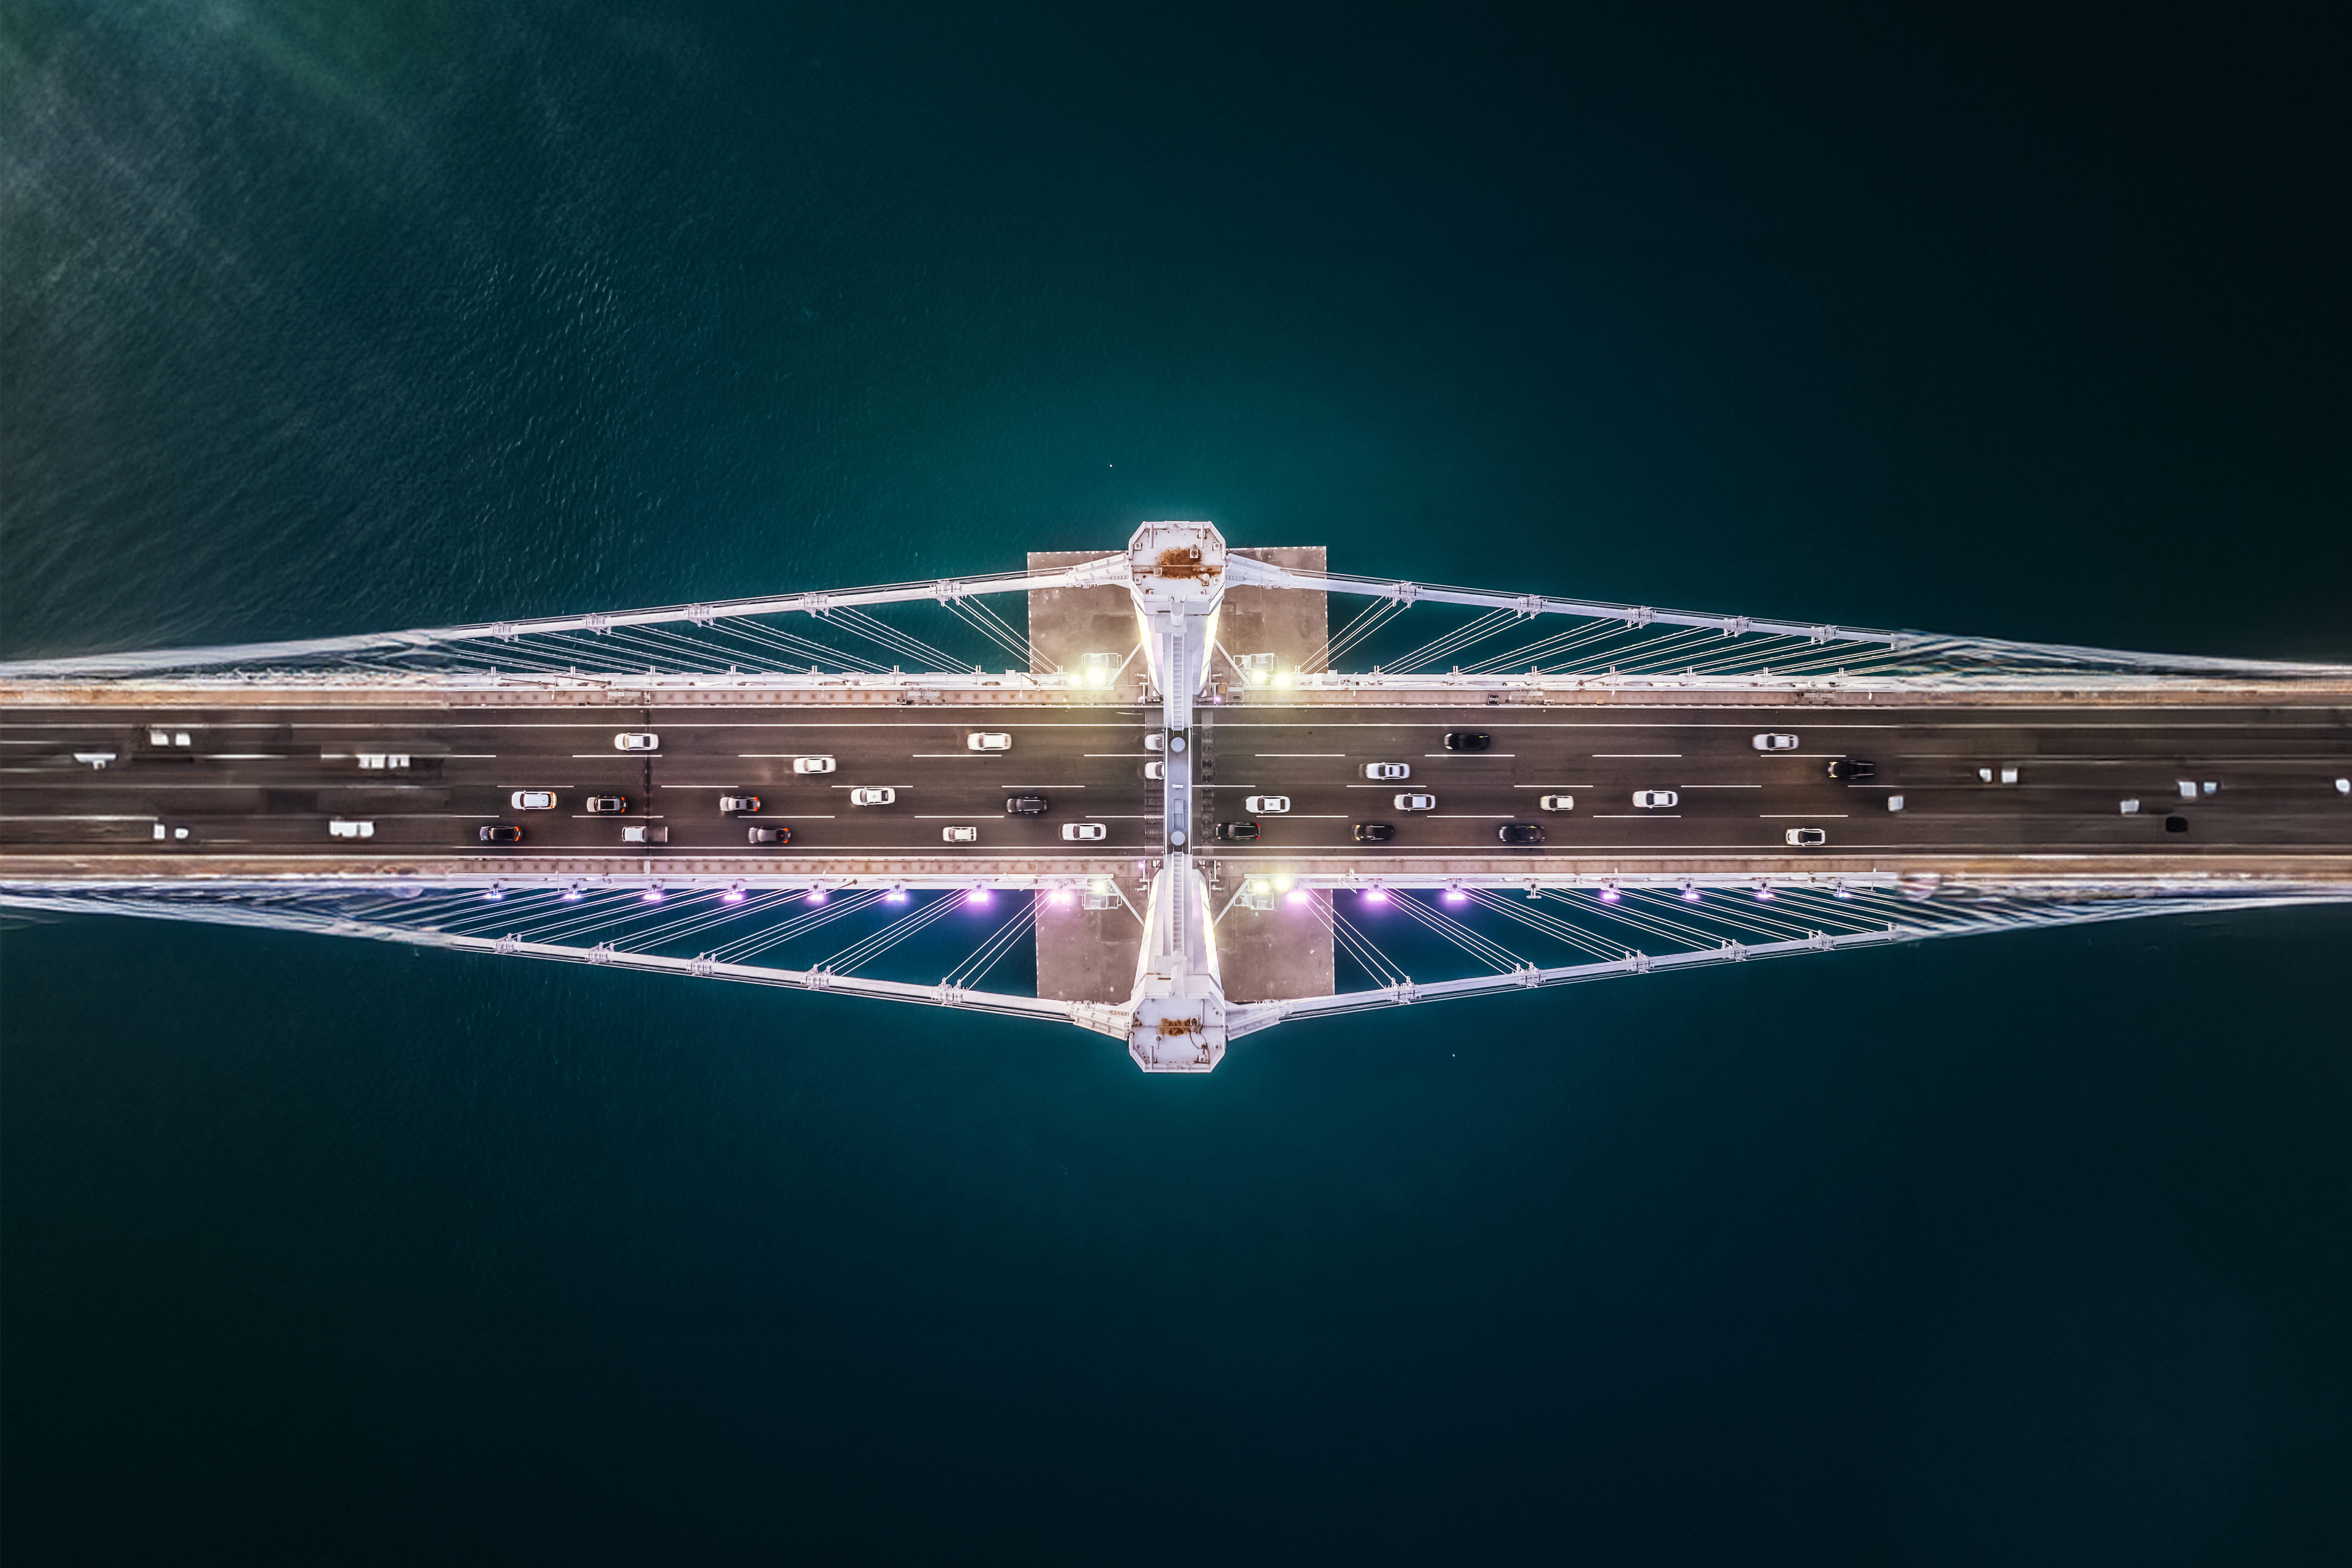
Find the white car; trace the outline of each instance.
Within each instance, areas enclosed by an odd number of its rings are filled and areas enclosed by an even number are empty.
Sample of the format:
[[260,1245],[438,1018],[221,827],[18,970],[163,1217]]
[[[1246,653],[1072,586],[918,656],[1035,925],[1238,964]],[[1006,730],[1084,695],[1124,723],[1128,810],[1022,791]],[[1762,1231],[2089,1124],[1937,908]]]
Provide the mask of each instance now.
[[1784,837],[1786,844],[1791,847],[1823,847],[1826,843],[1826,831],[1816,827],[1792,827],[1786,830]]
[[967,749],[975,752],[992,752],[1009,751],[1012,745],[1012,736],[1005,732],[970,732],[967,737]]
[[1671,790],[1645,790],[1633,792],[1632,798],[1633,806],[1642,809],[1669,809],[1678,805],[1678,793]]
[[1165,782],[1165,762],[1156,758],[1145,763],[1144,776],[1149,780]]
[[1799,739],[1795,734],[1782,733],[1759,733],[1752,738],[1752,747],[1760,752],[1769,752],[1794,750],[1799,745]]
[[510,796],[510,807],[517,810],[553,810],[558,804],[557,797],[551,791],[514,791]]
[[835,766],[835,759],[830,755],[805,755],[793,758],[793,772],[797,774],[821,774],[834,773]]
[[1433,810],[1436,803],[1434,795],[1427,794],[1406,793],[1396,795],[1393,798],[1393,807],[1402,812],[1425,812]]
[[1362,774],[1367,780],[1384,781],[1401,781],[1410,778],[1410,768],[1408,764],[1398,763],[1374,763],[1362,765]]
[[1164,749],[1165,738],[1164,732],[1156,731],[1143,737],[1143,745],[1148,752],[1160,752]]
[[[371,821],[338,820],[330,820],[328,830],[331,837],[349,838],[370,838],[373,837],[374,824]],[[159,824],[156,832],[157,837],[163,837],[163,829]]]
[[1105,825],[1097,822],[1066,823],[1061,829],[1061,836],[1065,841],[1097,841],[1106,838],[1108,830]]
[[658,749],[659,742],[657,734],[650,732],[624,732],[615,735],[614,742],[615,749],[624,752],[653,752]]
[[942,841],[950,844],[971,844],[977,842],[979,837],[977,827],[972,826],[951,826],[942,829]]
[[887,805],[896,803],[895,788],[884,786],[861,786],[851,789],[849,795],[850,803],[853,806]]
[[1538,797],[1539,810],[1556,812],[1570,812],[1574,808],[1574,797],[1570,795],[1545,795]]
[[1252,815],[1276,815],[1286,814],[1290,809],[1289,797],[1283,795],[1252,795],[1245,798],[1244,805],[1245,812]]

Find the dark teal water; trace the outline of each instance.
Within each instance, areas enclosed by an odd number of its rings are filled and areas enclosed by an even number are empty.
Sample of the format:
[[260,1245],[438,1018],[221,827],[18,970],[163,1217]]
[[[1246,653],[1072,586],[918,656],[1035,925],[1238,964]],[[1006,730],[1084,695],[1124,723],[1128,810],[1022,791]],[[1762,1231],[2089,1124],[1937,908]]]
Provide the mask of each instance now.
[[[1212,517],[1237,542],[1327,543],[1343,568],[1644,602],[2201,652],[2352,656],[2345,56],[2283,13],[2145,12],[2094,26],[2032,10],[1897,23],[1856,7],[1548,12],[252,4],[173,6],[7,0],[0,9],[0,647],[12,653],[321,633],[997,568],[1025,549],[1115,544],[1140,518]],[[0,937],[0,1542],[12,1562],[856,1560],[2316,1563],[2352,1558],[2352,1165],[2342,915],[2187,921],[1790,963],[1282,1029],[1198,1082],[1148,1079],[1088,1037],[998,1022],[241,932],[79,921]]]

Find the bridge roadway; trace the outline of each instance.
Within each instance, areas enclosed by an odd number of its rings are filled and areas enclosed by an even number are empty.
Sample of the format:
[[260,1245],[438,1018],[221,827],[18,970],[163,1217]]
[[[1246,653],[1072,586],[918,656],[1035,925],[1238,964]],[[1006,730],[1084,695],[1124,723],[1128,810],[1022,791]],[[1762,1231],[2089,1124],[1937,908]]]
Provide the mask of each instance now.
[[[180,699],[152,710],[14,704],[0,718],[0,864],[67,858],[95,872],[110,858],[185,852],[201,860],[440,858],[549,852],[637,867],[668,858],[759,857],[1091,857],[1158,848],[1160,787],[1144,777],[1151,710],[1074,706],[864,708],[761,704],[475,706],[331,704],[202,709]],[[1259,814],[1260,842],[1214,847],[1225,858],[1481,856],[1790,857],[1788,827],[1822,828],[1832,855],[2070,855],[2177,859],[2221,853],[2315,859],[2352,852],[2352,802],[2335,784],[2352,773],[2352,701],[2340,694],[2241,706],[2216,700],[1963,702],[1883,694],[1867,707],[1642,701],[1620,692],[1610,702],[1543,708],[1225,705],[1199,712],[1196,845],[1255,794],[1287,795],[1287,815]],[[720,816],[718,796],[737,790],[762,798],[759,820],[792,829],[790,851],[751,847],[743,820]],[[1540,851],[1502,849],[1496,830],[1509,822],[1540,823],[1548,837]],[[622,825],[652,821],[670,829],[666,848],[624,846]],[[524,827],[521,850],[487,851],[477,829],[498,823]],[[1827,763],[1868,758],[1878,769],[1868,784],[1832,781]],[[613,745],[620,730],[656,731],[658,753],[626,755]],[[1408,784],[1376,784],[1361,775],[1367,762],[1407,763]],[[985,729],[1013,736],[1009,753],[973,753],[965,736]],[[1491,734],[1485,754],[1448,753],[1448,730]],[[1016,793],[1046,797],[1044,817],[1007,817],[1003,802]],[[848,791],[862,784],[896,790],[891,806],[852,807]],[[1392,844],[1357,845],[1351,830],[1364,821],[1394,825]],[[832,774],[795,775],[791,759],[816,752],[837,759]],[[1759,753],[1750,737],[1772,731],[1799,736],[1794,752]],[[512,810],[516,790],[554,791],[556,810]],[[331,838],[331,817],[373,822],[370,840]],[[587,816],[590,794],[625,795],[628,816]],[[1391,798],[1404,789],[1435,795],[1433,812],[1400,813]],[[1634,790],[1676,791],[1675,808],[1636,810]],[[362,770],[360,753],[406,753],[406,770]],[[1103,823],[1101,844],[1063,841],[1070,822]],[[969,849],[942,844],[942,828],[977,826]],[[1539,811],[1538,796],[1573,795],[1571,812]],[[156,824],[190,828],[188,839],[156,843]],[[74,752],[114,752],[103,770],[74,761]]]

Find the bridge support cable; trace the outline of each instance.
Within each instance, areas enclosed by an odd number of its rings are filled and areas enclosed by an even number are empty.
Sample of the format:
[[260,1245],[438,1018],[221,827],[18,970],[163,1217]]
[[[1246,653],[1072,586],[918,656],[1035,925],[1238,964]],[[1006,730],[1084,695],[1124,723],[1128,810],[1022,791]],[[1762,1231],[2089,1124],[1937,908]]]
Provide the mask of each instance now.
[[1331,928],[1335,940],[1354,961],[1377,980],[1387,985],[1410,984],[1409,976],[1388,960],[1376,944],[1335,908],[1331,912]]
[[848,973],[879,957],[902,942],[955,911],[961,902],[951,894],[934,898],[881,930],[868,935],[830,955],[816,966],[828,973]]
[[1377,602],[1360,612],[1329,638],[1323,652],[1308,660],[1302,668],[1301,673],[1311,674],[1328,670],[1339,658],[1379,631],[1396,616],[1410,607],[1410,600],[1389,599]]
[[1519,954],[1486,938],[1408,892],[1394,899],[1392,906],[1478,961],[1500,970],[1517,971],[1528,967],[1527,960]]
[[1411,670],[1438,662],[1462,648],[1493,638],[1526,617],[1517,610],[1495,610],[1481,616],[1465,626],[1443,635],[1391,661],[1384,661],[1383,668]]
[[1036,921],[1036,905],[1034,899],[1025,900],[958,966],[942,978],[941,984],[961,989],[976,985],[1024,939],[1033,935]]
[[1542,662],[1593,642],[1622,635],[1623,627],[1616,623],[1596,623],[1563,631],[1464,668],[1465,675],[1482,675],[1526,668],[1538,668]]

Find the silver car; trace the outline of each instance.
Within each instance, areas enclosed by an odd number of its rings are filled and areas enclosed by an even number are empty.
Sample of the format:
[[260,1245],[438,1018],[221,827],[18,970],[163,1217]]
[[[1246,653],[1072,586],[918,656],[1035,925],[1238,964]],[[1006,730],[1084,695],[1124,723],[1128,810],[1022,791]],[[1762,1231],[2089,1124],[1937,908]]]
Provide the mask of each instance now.
[[624,752],[653,752],[658,750],[659,742],[658,735],[651,732],[622,732],[614,736],[614,743],[616,750]]
[[1671,790],[1645,790],[1633,792],[1632,798],[1633,805],[1638,809],[1671,809],[1678,805],[1678,793]]
[[1413,793],[1397,794],[1393,798],[1393,807],[1402,812],[1426,812],[1433,810],[1436,801],[1433,795]]
[[849,792],[850,804],[854,806],[888,805],[895,803],[896,796],[894,788],[884,786],[858,786]]
[[1362,774],[1367,780],[1381,781],[1402,781],[1410,778],[1410,768],[1408,764],[1398,763],[1372,763],[1362,765]]
[[1794,750],[1799,745],[1799,738],[1793,734],[1780,732],[1757,733],[1752,739],[1753,748],[1760,752],[1769,752]]

